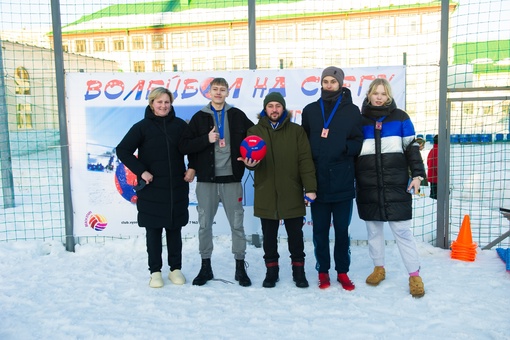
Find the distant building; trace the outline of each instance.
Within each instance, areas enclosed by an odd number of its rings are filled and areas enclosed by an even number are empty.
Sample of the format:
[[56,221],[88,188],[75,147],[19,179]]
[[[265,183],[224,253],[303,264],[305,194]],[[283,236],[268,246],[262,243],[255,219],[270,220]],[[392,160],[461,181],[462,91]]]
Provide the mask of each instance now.
[[[346,67],[400,65],[404,63],[411,66],[407,71],[407,109],[412,114],[437,114],[437,96],[439,85],[439,72],[441,13],[441,1],[399,0],[386,1],[356,0],[325,0],[321,1],[299,0],[278,1],[270,0],[256,0],[256,63],[258,69],[299,68],[321,68],[331,65]],[[217,1],[205,0],[173,0],[167,1],[114,5],[88,15],[62,28],[63,49],[69,52],[100,58],[117,60],[124,72],[157,72],[249,69],[248,1],[228,0]],[[457,3],[451,2],[449,8],[451,13],[456,9]]]
[[[54,58],[53,50],[30,45],[0,40],[2,51],[3,67],[8,117],[9,130],[24,129],[59,129]],[[65,72],[115,72],[120,69],[116,61],[102,59],[70,53],[64,53],[64,62]]]

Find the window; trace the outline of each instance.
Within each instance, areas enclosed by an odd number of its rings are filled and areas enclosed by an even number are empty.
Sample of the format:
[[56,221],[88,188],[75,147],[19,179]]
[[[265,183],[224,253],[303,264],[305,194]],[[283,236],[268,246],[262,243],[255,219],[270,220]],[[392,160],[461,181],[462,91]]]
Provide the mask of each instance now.
[[234,56],[233,61],[233,69],[248,69],[249,67],[249,59],[247,55],[242,55],[238,56]]
[[105,50],[105,40],[103,39],[94,39],[93,43],[94,47],[94,52],[104,52]]
[[302,55],[302,63],[301,63],[303,68],[313,68],[317,66],[316,63],[316,59],[317,51],[304,51]]
[[16,106],[17,110],[16,115],[18,129],[31,129],[33,128],[32,121],[31,108],[31,104],[27,103],[18,103]]
[[292,58],[292,54],[289,53],[279,54],[279,67],[280,69],[287,68],[292,68],[294,67]]
[[184,61],[181,59],[177,59],[172,61],[172,70],[175,72],[182,71],[183,69]]
[[295,34],[295,30],[294,26],[290,25],[286,25],[284,26],[279,26],[277,29],[277,43],[282,42],[295,41],[296,39]]
[[266,69],[270,68],[270,55],[258,55],[257,58],[257,68],[260,69]]
[[75,43],[75,49],[76,53],[81,53],[86,52],[86,40],[76,40]]
[[185,33],[172,33],[171,36],[171,43],[173,48],[185,48],[186,46],[186,37]]
[[262,27],[256,29],[256,34],[257,42],[259,42],[263,44],[268,44],[272,42],[273,40],[273,29],[269,27]]
[[205,63],[205,58],[193,58],[192,61],[192,70],[195,71],[202,71],[206,69],[205,67],[206,61]]
[[191,46],[196,47],[202,47],[206,46],[206,32],[202,31],[200,32],[192,32],[191,35]]
[[320,32],[322,39],[334,41],[337,40],[341,40],[345,39],[345,20],[340,20],[342,21],[327,21],[322,23],[322,29]]
[[130,39],[132,39],[132,50],[142,50],[145,48],[144,43],[144,37],[142,36],[134,36]]
[[155,34],[153,35],[152,36],[152,49],[157,50],[164,49],[164,35],[162,34]]
[[232,35],[233,33],[233,40],[234,46],[238,45],[247,44],[248,42],[248,35],[247,30],[243,30],[238,29],[234,30],[233,29]]
[[136,72],[145,72],[145,62],[143,61],[134,61],[133,64],[133,71]]
[[214,70],[226,70],[226,57],[217,57],[213,58],[213,66]]
[[466,114],[470,115],[474,113],[474,104],[472,103],[464,103],[463,106],[462,110],[464,114]]
[[69,42],[65,41],[67,42],[63,42],[62,44],[62,48],[63,52],[67,52],[65,53],[69,52]]
[[164,72],[165,70],[165,65],[163,60],[153,60],[152,63],[152,68],[153,72]]
[[[364,19],[355,19],[357,20],[352,20],[348,23],[347,27],[348,31],[348,37],[353,38],[364,38],[368,37],[369,29],[368,20]],[[387,26],[383,24],[381,28],[382,29],[386,29]]]
[[30,95],[31,92],[30,79],[28,71],[23,67],[17,67],[15,71],[15,85],[16,83],[15,93],[18,95]]
[[125,50],[125,46],[124,39],[113,39],[114,51],[123,51]]
[[303,40],[313,40],[317,39],[320,35],[320,32],[319,25],[315,23],[310,23],[312,24],[304,24],[299,27],[299,31],[300,39]]
[[226,46],[227,44],[227,40],[226,31],[224,30],[214,30],[216,31],[212,31],[212,42],[213,46]]

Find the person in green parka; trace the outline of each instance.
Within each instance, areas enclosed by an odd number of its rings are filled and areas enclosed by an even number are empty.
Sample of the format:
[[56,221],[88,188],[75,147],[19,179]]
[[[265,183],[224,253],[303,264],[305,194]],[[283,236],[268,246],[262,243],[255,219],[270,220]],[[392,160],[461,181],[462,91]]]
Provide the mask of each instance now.
[[315,201],[317,186],[314,164],[308,139],[304,130],[300,125],[291,122],[284,98],[279,92],[271,92],[264,98],[264,108],[260,114],[258,123],[247,131],[247,135],[255,135],[260,137],[266,142],[267,152],[265,158],[260,161],[249,159],[237,158],[243,161],[248,169],[254,170],[254,215],[261,219],[263,238],[264,259],[267,269],[266,277],[262,286],[268,288],[274,287],[279,279],[279,271],[277,242],[279,223],[283,219],[288,237],[288,245],[292,264],[293,278],[297,287],[304,288],[309,286],[304,269],[304,261],[305,257],[303,235],[303,218],[306,214],[305,203]]

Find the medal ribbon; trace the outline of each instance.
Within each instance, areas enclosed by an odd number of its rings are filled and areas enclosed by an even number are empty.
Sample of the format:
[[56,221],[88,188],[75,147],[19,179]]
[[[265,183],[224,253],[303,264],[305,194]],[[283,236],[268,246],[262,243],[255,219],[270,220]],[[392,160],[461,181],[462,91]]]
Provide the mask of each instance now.
[[212,103],[210,106],[214,114],[215,120],[218,127],[219,137],[221,139],[225,138],[224,137],[224,128],[225,110],[225,104],[223,107],[221,111],[221,123],[219,120],[218,113],[212,105]]
[[342,97],[343,96],[340,96],[337,101],[327,121],[326,122],[325,116],[325,112],[323,99],[321,97],[320,99],[320,103],[322,114],[323,119],[324,123],[324,129],[328,129],[333,117],[335,114],[340,104]]

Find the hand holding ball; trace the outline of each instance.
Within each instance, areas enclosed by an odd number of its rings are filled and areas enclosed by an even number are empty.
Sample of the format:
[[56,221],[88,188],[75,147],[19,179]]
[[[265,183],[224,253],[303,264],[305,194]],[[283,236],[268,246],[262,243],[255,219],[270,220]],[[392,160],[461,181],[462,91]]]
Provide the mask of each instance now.
[[250,135],[245,138],[242,142],[240,146],[240,152],[242,157],[245,158],[251,159],[255,161],[260,161],[265,157],[267,150],[266,144],[264,140],[260,137],[255,135]]

